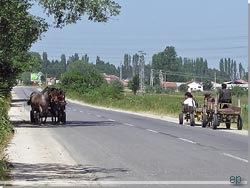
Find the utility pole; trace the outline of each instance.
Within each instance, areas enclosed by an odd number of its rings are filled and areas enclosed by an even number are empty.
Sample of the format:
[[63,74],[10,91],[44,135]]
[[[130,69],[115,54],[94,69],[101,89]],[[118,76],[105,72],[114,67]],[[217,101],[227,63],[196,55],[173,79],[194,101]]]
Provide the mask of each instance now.
[[142,51],[139,51],[140,54],[139,58],[140,56],[140,61],[139,61],[140,63],[139,70],[140,68],[139,73],[139,77],[140,85],[139,83],[140,88],[140,92],[141,94],[145,93],[145,86],[144,81],[145,79],[144,74],[144,70],[145,64],[144,55],[146,55],[146,53]]
[[122,81],[122,62],[121,60],[120,67],[120,81]]
[[216,71],[215,74],[215,84],[217,80],[216,79]]
[[159,71],[159,76],[160,84],[162,84],[163,80],[164,80],[162,70]]
[[150,78],[150,86],[153,86],[154,81],[154,77],[153,72],[155,70],[151,69]]

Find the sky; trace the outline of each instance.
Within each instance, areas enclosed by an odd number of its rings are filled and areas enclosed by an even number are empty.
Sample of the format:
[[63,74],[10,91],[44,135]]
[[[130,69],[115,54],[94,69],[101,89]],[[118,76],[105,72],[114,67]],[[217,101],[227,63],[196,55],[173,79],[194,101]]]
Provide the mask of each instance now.
[[[31,51],[40,52],[38,53],[47,52],[49,60],[56,59],[60,60],[61,54],[65,54],[68,57],[77,52],[81,58],[86,52],[90,58],[90,62],[95,62],[96,55],[106,62],[118,65],[122,62],[125,53],[132,55],[141,50],[146,53],[145,57],[146,63],[152,62],[152,55],[161,52],[168,46],[174,46],[178,56],[192,58],[202,57],[207,59],[209,68],[218,68],[220,59],[229,57],[242,64],[247,70],[248,52],[248,28],[248,4],[247,0],[115,0],[122,6],[120,15],[116,17],[112,17],[107,23],[96,23],[88,21],[86,18],[76,24],[67,26],[62,29],[57,29],[52,27],[43,35],[42,39],[33,44]],[[31,10],[32,14],[45,17],[41,8],[36,5]],[[48,22],[52,22],[52,18],[47,18]]]

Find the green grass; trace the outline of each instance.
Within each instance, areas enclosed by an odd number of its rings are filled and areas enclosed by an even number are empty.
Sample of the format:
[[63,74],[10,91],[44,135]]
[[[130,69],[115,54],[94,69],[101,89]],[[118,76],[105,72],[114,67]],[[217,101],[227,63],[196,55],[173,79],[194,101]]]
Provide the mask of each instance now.
[[9,142],[10,139],[12,135],[12,130],[13,128],[8,118],[7,114],[10,104],[10,100],[8,100],[0,96],[0,181],[9,180],[10,178],[10,168],[11,166],[3,152]]
[[[181,102],[184,100],[184,95],[180,93],[168,94],[147,94],[142,96],[140,95],[134,95],[130,93],[126,92],[124,95],[119,98],[105,97],[105,94],[96,93],[93,95],[92,93],[88,94],[81,94],[72,92],[68,92],[67,95],[69,98],[82,101],[87,103],[92,104],[99,106],[108,107],[112,108],[125,110],[137,112],[143,112],[160,115],[164,115],[172,117],[178,117],[179,112],[182,110]],[[248,122],[247,109],[243,107],[242,111],[243,123],[243,129],[248,129],[247,122]],[[200,108],[203,104],[203,100],[204,96],[199,93],[193,95],[198,101]],[[241,104],[247,103],[247,97],[242,97]],[[234,97],[233,101],[237,104],[237,100]]]

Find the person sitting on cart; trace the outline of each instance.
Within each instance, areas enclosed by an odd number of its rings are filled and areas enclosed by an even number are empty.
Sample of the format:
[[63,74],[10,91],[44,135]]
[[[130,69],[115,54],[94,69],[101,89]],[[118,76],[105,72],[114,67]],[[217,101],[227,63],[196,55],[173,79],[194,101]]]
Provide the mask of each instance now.
[[[219,99],[218,102],[221,103],[232,103],[232,97],[231,92],[228,88],[227,90],[227,86],[226,84],[222,84],[222,89],[219,95]],[[229,106],[225,104],[222,108],[226,108]],[[220,107],[221,109],[221,106]]]
[[182,103],[184,106],[184,111],[187,112],[191,112],[195,111],[195,110],[198,106],[198,104],[196,100],[195,100],[190,92],[186,92],[185,95],[185,99],[183,103]]

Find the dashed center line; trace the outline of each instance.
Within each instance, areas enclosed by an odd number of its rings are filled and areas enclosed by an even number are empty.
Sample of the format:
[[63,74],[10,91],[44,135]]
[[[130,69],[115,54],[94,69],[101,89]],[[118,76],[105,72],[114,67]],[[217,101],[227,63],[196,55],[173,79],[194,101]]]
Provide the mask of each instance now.
[[231,158],[242,161],[243,162],[248,163],[248,160],[235,156],[227,153],[223,153],[221,154]]
[[84,111],[79,111],[82,113]]
[[103,117],[100,115],[96,115],[96,117]]
[[189,143],[196,144],[198,144],[196,142],[183,138],[178,138],[178,139]]
[[156,131],[155,130],[147,129],[146,129],[148,131],[155,133],[160,133]]
[[124,124],[132,127],[134,127],[134,125],[132,124],[126,123]]
[[107,120],[110,121],[114,121],[116,120],[110,119]]

